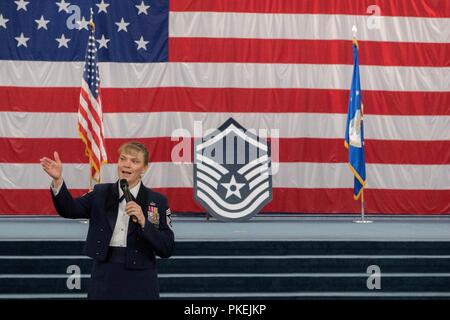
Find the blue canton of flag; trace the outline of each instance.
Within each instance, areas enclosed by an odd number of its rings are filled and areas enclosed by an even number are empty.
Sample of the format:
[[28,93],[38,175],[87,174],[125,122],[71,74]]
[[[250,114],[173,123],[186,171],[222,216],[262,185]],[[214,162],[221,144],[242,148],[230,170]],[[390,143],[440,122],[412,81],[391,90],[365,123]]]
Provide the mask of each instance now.
[[41,0],[37,1],[25,0],[0,0],[0,60],[73,61],[83,61],[89,34],[88,26],[91,8],[94,14],[93,19],[96,26],[95,35],[95,40],[98,44],[98,62],[168,62],[168,32],[169,10],[168,0]]
[[346,123],[345,146],[349,151],[349,166],[354,176],[354,196],[355,200],[358,200],[363,191],[366,181],[366,175],[364,149],[363,110],[359,68],[358,50],[359,50],[357,41],[355,40],[353,44],[354,66],[350,94],[350,99],[348,105],[348,111]]

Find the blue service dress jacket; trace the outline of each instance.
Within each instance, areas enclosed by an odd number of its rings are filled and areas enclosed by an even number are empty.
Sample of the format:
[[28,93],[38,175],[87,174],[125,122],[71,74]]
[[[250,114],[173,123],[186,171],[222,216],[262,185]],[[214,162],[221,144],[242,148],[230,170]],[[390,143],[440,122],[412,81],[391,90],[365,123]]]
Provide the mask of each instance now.
[[[124,279],[125,286],[129,284],[130,288],[116,288],[121,292],[132,292],[131,298],[154,299],[159,298],[159,290],[157,278],[156,256],[163,258],[170,257],[174,249],[174,234],[169,224],[170,209],[166,197],[148,188],[141,184],[136,200],[141,207],[146,219],[144,228],[130,219],[127,236],[127,242],[124,266],[124,272],[118,275],[128,276],[132,270],[143,270],[145,277]],[[56,196],[51,193],[55,208],[60,216],[72,219],[89,219],[89,228],[83,253],[95,260],[91,280],[93,284],[97,283],[95,270],[108,260],[109,245],[117,219],[119,202],[118,182],[106,184],[97,184],[92,191],[78,198],[74,199],[64,183]],[[114,296],[114,292],[108,292],[98,295],[98,288],[92,288],[91,284],[89,291],[91,297],[107,299]],[[146,292],[141,296],[135,285],[142,285],[142,280],[144,280]]]

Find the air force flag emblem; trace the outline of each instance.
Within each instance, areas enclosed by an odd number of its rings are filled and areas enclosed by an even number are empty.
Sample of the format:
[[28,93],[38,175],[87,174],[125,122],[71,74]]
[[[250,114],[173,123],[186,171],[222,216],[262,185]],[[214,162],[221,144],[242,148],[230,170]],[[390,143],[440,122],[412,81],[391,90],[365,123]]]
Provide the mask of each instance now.
[[247,220],[257,213],[268,203],[272,200],[272,177],[270,173],[271,164],[270,149],[267,141],[248,131],[232,118],[230,118],[214,132],[202,138],[197,139],[194,148],[194,197],[197,202],[212,215],[223,221],[238,221]]

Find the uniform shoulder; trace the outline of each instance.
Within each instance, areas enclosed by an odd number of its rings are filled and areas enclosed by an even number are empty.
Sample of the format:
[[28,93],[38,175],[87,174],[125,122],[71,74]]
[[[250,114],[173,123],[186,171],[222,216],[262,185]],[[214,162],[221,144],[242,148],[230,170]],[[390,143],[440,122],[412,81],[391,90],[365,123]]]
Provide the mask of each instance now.
[[155,191],[147,187],[150,199],[155,201],[158,202],[167,203],[168,200],[166,196],[161,193]]
[[96,184],[93,189],[93,191],[95,191],[102,192],[107,190],[112,187],[113,184],[111,183],[102,183],[100,184]]

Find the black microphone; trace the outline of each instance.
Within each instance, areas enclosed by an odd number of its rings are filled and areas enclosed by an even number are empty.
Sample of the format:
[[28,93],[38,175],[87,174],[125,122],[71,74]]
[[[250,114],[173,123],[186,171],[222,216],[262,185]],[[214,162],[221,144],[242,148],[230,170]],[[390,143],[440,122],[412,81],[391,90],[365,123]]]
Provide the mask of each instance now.
[[[134,200],[133,199],[131,193],[129,189],[128,181],[125,179],[120,179],[119,183],[122,190],[124,194],[125,199],[127,203]],[[133,222],[137,223],[138,221],[136,216],[132,216],[132,218]]]
[[122,190],[123,191],[126,202],[128,202],[133,201],[132,196],[129,190],[129,188],[128,181],[126,179],[122,179],[119,181],[120,187]]

